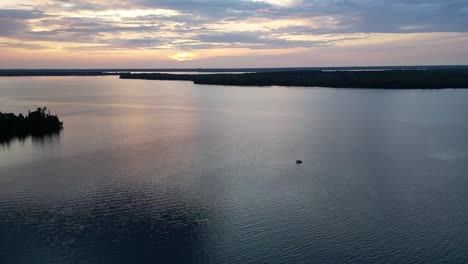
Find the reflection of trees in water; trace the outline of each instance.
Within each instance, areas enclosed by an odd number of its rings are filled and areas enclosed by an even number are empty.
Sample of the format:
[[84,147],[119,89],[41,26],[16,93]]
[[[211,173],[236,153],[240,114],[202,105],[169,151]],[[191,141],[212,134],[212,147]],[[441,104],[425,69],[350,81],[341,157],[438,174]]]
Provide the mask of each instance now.
[[60,138],[60,135],[62,131],[62,129],[58,130],[60,131],[54,131],[49,133],[43,134],[36,134],[31,135],[31,139],[33,144],[42,145],[51,143],[55,143],[59,142]]
[[58,142],[60,138],[60,135],[63,129],[59,129],[61,130],[45,133],[39,133],[28,135],[19,135],[15,136],[3,137],[0,136],[0,146],[4,146],[8,147],[15,141],[19,141],[20,143],[24,143],[30,137],[33,144],[42,145],[49,143]]
[[22,143],[29,137],[29,135],[25,135],[23,136],[18,136],[10,137],[0,136],[0,144],[1,146],[5,146],[9,147],[12,142],[16,140]]
[[0,238],[0,263],[27,263],[31,258],[41,263],[52,263],[57,262],[72,263],[76,262],[85,263],[196,263],[205,262],[202,237],[207,213],[189,201],[185,201],[177,193],[168,197],[157,194],[146,194],[140,188],[114,186],[63,202],[58,200],[46,205],[43,201],[23,197],[17,200],[1,196],[3,202],[0,206]]

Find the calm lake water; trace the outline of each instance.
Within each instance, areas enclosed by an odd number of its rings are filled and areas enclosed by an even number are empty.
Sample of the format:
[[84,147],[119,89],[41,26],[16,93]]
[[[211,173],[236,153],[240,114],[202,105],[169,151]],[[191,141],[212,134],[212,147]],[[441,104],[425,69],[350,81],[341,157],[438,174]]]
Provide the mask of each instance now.
[[[271,87],[267,88],[206,86],[183,82],[132,80],[120,80],[114,76],[102,77],[37,77],[0,78],[0,111],[18,113],[46,105],[64,121],[64,129],[59,136],[12,141],[0,146],[0,263],[334,263],[468,263],[468,90],[378,90]],[[296,158],[305,161],[302,165],[295,165]]]

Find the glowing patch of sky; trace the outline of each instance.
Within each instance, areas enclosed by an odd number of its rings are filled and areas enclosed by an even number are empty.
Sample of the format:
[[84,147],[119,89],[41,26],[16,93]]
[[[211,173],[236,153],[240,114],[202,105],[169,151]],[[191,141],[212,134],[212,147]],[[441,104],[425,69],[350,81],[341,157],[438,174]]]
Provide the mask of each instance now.
[[253,2],[262,2],[278,6],[290,6],[301,3],[300,2],[300,0],[253,0]]

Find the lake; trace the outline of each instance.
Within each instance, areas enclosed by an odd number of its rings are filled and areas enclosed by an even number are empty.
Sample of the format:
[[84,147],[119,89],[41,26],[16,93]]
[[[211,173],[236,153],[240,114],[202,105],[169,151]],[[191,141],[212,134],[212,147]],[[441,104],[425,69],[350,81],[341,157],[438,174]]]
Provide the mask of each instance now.
[[[0,263],[362,263],[468,263],[468,90],[389,90],[271,87],[237,87],[196,85],[190,82],[131,80],[121,80],[114,76],[99,77],[26,77],[0,78],[0,111],[20,113],[46,105],[64,121],[64,130],[58,135],[13,141],[0,145]],[[300,166],[295,163],[298,158],[304,161]]]

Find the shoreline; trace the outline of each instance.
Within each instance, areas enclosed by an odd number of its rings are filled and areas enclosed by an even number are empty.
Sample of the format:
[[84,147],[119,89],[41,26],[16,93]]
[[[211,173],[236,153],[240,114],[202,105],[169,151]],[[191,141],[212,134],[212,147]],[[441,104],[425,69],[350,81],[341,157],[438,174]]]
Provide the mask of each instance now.
[[191,81],[196,84],[211,85],[240,86],[285,86],[308,87],[351,88],[380,89],[461,89],[468,88],[468,70],[390,70],[386,71],[299,71],[277,72],[250,73],[234,74],[178,74],[156,73],[125,73],[120,75],[120,79],[162,80]]
[[429,69],[400,67],[393,69],[379,69],[382,67],[368,67],[364,69],[360,67],[348,68],[322,68],[318,70],[294,70],[295,68],[279,71],[280,68],[260,69],[256,72],[251,72],[247,69],[228,69],[234,72],[222,71],[218,69],[194,69],[136,70],[88,69],[38,70],[0,70],[0,77],[31,77],[94,76],[117,76],[121,79],[160,80],[191,81],[195,84],[210,85],[241,86],[263,86],[308,87],[375,89],[463,89],[468,88],[468,66],[433,66]]

